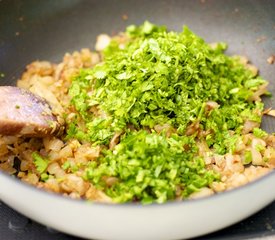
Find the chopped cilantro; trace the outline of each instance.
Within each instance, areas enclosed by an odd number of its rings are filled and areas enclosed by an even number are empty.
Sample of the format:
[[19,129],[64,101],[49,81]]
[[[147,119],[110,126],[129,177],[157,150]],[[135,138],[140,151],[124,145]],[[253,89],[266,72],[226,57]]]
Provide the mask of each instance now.
[[[199,157],[196,141],[200,138],[199,132],[207,133],[204,138],[209,148],[219,154],[234,153],[236,144],[240,137],[244,122],[248,120],[260,123],[263,109],[263,103],[251,101],[251,97],[266,81],[249,70],[236,58],[225,55],[226,44],[219,43],[212,47],[186,27],[179,33],[168,31],[162,26],[157,26],[147,21],[140,26],[131,25],[126,30],[124,47],[115,37],[103,52],[103,62],[97,65],[92,69],[84,69],[74,78],[69,91],[71,98],[71,103],[75,110],[76,116],[73,120],[68,120],[67,139],[73,138],[96,145],[102,145],[102,156],[96,161],[90,162],[84,177],[103,190],[117,202],[123,202],[139,200],[145,203],[167,201],[176,197],[176,189],[181,189],[182,198],[220,178],[213,172],[205,169],[203,158]],[[103,150],[110,144],[111,140],[116,133],[121,133],[119,142],[113,150]],[[155,127],[167,124],[173,132],[169,134],[167,129],[160,133],[155,132]],[[119,180],[110,187],[105,180],[109,177],[114,177]],[[188,135],[188,128],[197,122],[197,128]],[[247,153],[244,160],[245,164],[251,163],[251,155]],[[207,105],[209,101],[217,103],[218,107],[211,108]],[[254,136],[264,134],[256,129]]]
[[253,131],[254,136],[259,137],[257,138],[262,138],[267,136],[268,134],[263,130],[259,128],[254,128]]
[[66,171],[67,170],[73,173],[77,172],[79,170],[79,166],[82,166],[79,164],[72,163],[68,161],[67,161],[62,165],[62,169]]
[[42,173],[40,177],[43,182],[44,180],[44,182],[48,180],[49,179],[49,175],[46,173]]
[[32,155],[34,162],[35,166],[37,170],[40,174],[44,173],[48,166],[48,160],[44,158],[43,158],[36,152],[35,151]]
[[[104,52],[104,62],[93,69],[84,70],[74,79],[70,91],[72,102],[79,115],[86,123],[86,132],[79,131],[77,124],[71,124],[69,134],[72,138],[76,136],[81,140],[89,140],[97,144],[108,144],[115,132],[124,130],[130,124],[138,129],[146,127],[152,128],[158,124],[169,124],[176,128],[180,134],[184,134],[188,125],[196,120],[200,121],[200,128],[212,131],[208,142],[209,146],[213,146],[215,141],[217,150],[221,153],[228,150],[224,142],[230,129],[240,133],[244,120],[248,119],[259,122],[261,118],[257,110],[263,107],[261,103],[255,104],[249,100],[258,87],[266,81],[257,76],[256,77],[240,63],[238,59],[224,55],[223,52],[226,48],[226,44],[220,43],[214,49],[184,26],[182,33],[168,32],[165,27],[159,27],[146,21],[142,26],[130,26],[126,29],[130,39],[124,48],[120,48],[115,39]],[[107,117],[95,117],[89,110],[92,106],[96,106],[106,113]],[[209,112],[204,110],[205,103],[210,100],[216,102],[221,106]]]
[[[163,135],[152,133],[148,133],[144,131],[130,133],[117,145],[113,151],[105,151],[104,155],[100,160],[99,166],[93,162],[87,170],[87,174],[86,178],[91,180],[97,187],[102,188],[117,202],[125,202],[134,199],[148,203],[149,199],[161,203],[175,198],[176,188],[182,188],[182,196],[186,196],[202,187],[206,186],[219,178],[218,175],[206,170],[203,159],[193,156],[197,149],[194,139],[183,136],[179,136],[175,134],[168,138]],[[111,187],[107,187],[101,176],[111,176],[119,178],[120,182],[116,183]],[[186,151],[183,146],[189,147],[192,151]]]
[[245,165],[250,164],[252,161],[252,155],[251,151],[246,151],[244,156],[243,163]]
[[62,166],[63,171],[64,170],[68,170],[66,169],[70,168],[71,165],[69,161],[66,161]]
[[71,168],[71,170],[73,173],[78,171],[79,169],[80,168],[76,165],[72,165]]

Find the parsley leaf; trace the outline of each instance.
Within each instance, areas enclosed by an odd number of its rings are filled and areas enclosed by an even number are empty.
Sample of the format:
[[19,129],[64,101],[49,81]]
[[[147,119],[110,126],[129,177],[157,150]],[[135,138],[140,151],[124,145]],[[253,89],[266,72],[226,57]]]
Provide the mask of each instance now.
[[37,170],[40,174],[44,173],[48,166],[48,160],[40,156],[37,152],[33,152],[32,156],[33,158],[34,163]]

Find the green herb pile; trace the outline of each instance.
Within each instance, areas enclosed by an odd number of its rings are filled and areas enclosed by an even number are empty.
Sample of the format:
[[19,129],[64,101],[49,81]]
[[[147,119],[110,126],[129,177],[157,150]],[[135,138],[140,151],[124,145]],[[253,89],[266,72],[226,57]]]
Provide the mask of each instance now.
[[[238,58],[224,55],[226,44],[220,42],[213,48],[184,26],[182,33],[168,32],[165,27],[160,27],[147,22],[140,26],[129,26],[125,33],[126,43],[122,46],[118,38],[114,38],[107,48],[103,52],[103,62],[92,69],[83,69],[73,81],[70,91],[71,101],[76,113],[76,118],[68,122],[67,138],[74,138],[97,145],[101,145],[103,150],[98,160],[92,162],[87,166],[85,178],[89,179],[94,185],[105,192],[117,202],[139,201],[146,202],[162,202],[179,197],[185,198],[191,193],[219,179],[219,175],[205,169],[204,160],[199,156],[196,141],[204,140],[213,152],[220,154],[234,151],[235,142],[241,134],[244,122],[248,120],[260,122],[263,106],[262,102],[254,102],[250,100],[254,93],[266,81],[254,74],[243,65]],[[112,149],[108,149],[111,140],[115,134],[120,135],[120,142]],[[114,177],[118,180],[113,185],[109,186],[105,182],[106,177]],[[219,107],[211,109],[206,108],[208,100],[218,103]],[[160,133],[155,131],[155,126],[169,126]],[[199,126],[190,134],[186,134],[191,124]],[[199,131],[208,133],[199,135]]]

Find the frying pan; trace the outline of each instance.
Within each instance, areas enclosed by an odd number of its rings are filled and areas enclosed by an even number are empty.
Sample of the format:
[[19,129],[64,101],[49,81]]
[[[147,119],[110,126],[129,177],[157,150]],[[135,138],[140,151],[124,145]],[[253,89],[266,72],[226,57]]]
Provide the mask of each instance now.
[[[275,95],[275,65],[268,64],[266,59],[275,53],[275,1],[269,0],[248,0],[244,1],[210,0],[177,1],[135,0],[106,0],[102,1],[84,0],[50,0],[46,1],[28,0],[20,1],[14,0],[6,1],[0,0],[0,71],[6,75],[0,80],[2,85],[14,85],[27,64],[35,60],[47,60],[56,62],[61,60],[64,53],[79,49],[83,47],[92,47],[98,34],[103,33],[114,34],[125,29],[128,24],[141,24],[145,19],[154,23],[167,25],[169,29],[180,31],[183,25],[188,25],[190,29],[210,42],[225,41],[230,45],[227,54],[246,55],[260,70],[261,75],[270,81],[269,91]],[[254,213],[275,200],[275,171],[268,175],[243,187],[203,199],[180,202],[171,202],[161,205],[154,204],[144,206],[137,204],[112,205],[91,203],[69,199],[39,190],[20,182],[20,181],[0,172],[0,199],[18,211],[39,222],[64,232],[87,238],[106,239],[178,239],[194,237],[218,230],[241,220]],[[265,118],[262,127],[269,132],[275,132],[275,120],[270,118]],[[265,102],[267,107],[275,106],[274,98],[266,98]]]

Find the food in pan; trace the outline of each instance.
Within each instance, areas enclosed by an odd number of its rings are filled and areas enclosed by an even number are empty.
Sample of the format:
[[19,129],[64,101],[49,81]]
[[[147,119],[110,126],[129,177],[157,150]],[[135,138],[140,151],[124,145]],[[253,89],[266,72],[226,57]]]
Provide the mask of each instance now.
[[1,136],[0,141],[1,168],[34,186],[75,198],[108,203],[140,202],[145,204],[154,202],[161,203],[171,200],[181,200],[202,197],[225,191],[245,184],[273,170],[275,166],[275,136],[266,132],[260,128],[262,116],[274,110],[265,109],[261,99],[261,95],[269,95],[267,88],[268,82],[258,75],[258,70],[244,57],[225,55],[226,43],[208,44],[186,27],[179,33],[169,31],[163,26],[157,26],[147,21],[140,26],[130,25],[124,32],[111,37],[104,34],[98,36],[94,52],[86,48],[72,54],[66,53],[61,63],[57,64],[44,61],[36,61],[28,65],[17,85],[21,88],[27,89],[47,100],[56,116],[62,120],[65,130],[63,135],[38,138],[11,136]]

